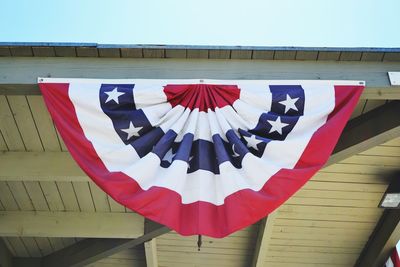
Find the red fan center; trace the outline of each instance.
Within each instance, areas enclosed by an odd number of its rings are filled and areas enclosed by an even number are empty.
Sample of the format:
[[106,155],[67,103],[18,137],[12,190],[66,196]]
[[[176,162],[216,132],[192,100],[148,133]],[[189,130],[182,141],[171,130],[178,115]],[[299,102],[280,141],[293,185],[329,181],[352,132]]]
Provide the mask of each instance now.
[[222,85],[200,84],[181,84],[179,85],[166,85],[164,88],[164,92],[167,96],[167,100],[171,103],[172,107],[179,105],[183,106],[192,110],[197,108],[201,111],[206,111],[210,108],[213,112],[216,107],[222,108],[227,105],[232,105],[234,101],[238,99],[240,95],[240,89],[235,85]]

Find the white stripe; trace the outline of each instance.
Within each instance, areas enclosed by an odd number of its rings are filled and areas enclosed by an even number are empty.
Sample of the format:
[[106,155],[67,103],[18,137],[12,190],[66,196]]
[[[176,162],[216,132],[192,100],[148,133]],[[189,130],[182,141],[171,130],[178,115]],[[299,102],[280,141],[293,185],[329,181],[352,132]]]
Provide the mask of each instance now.
[[389,257],[386,263],[385,267],[394,267],[394,264],[390,256]]
[[302,85],[305,95],[304,116],[301,116],[292,131],[288,135],[284,141],[274,140],[269,143],[264,151],[263,158],[270,164],[284,168],[293,168],[297,162],[304,150],[315,131],[323,125],[326,121],[328,116],[335,107],[335,92],[333,86],[318,86],[306,84]]
[[[186,171],[188,166],[186,162],[177,160],[167,169],[160,167],[160,160],[155,154],[151,153],[140,159],[132,146],[124,144],[114,129],[111,120],[103,113],[99,101],[99,90],[102,80],[99,82],[71,83],[69,89],[71,100],[75,107],[79,121],[87,139],[91,141],[97,153],[109,171],[121,171],[136,180],[142,188],[146,190],[153,186],[159,186],[171,189],[181,195],[183,203],[192,203],[200,200],[219,205],[223,204],[225,198],[233,193],[246,188],[254,190],[260,190],[267,180],[281,168],[291,168],[295,165],[312,135],[325,121],[327,116],[334,106],[334,89],[331,83],[300,83],[305,90],[306,97],[305,106],[305,116],[301,118],[287,138],[286,142],[274,141],[269,143],[262,158],[247,153],[242,162],[243,169],[237,169],[228,161],[220,165],[220,175],[215,175],[209,171],[199,170],[188,175]],[[157,107],[152,107],[150,102],[140,100],[147,117],[150,113],[155,114],[151,121],[165,130],[171,128],[178,132],[181,138],[182,134],[188,132],[194,133],[196,137],[206,140],[211,140],[211,135],[217,133],[224,138],[227,130],[231,128],[254,128],[256,114],[262,114],[263,100],[256,104],[256,108],[247,115],[244,100],[236,101],[233,107],[238,107],[237,115],[231,107],[227,106],[208,113],[195,111],[190,113],[182,107],[177,106],[172,109],[161,102],[161,97],[156,97]],[[267,88],[269,81],[263,81],[262,86]],[[323,101],[323,105],[318,105],[319,101]],[[256,82],[261,87],[261,81]],[[89,99],[98,101],[85,101]],[[138,94],[138,100],[142,97]]]
[[83,85],[79,83],[71,83],[69,87],[69,96],[75,108],[78,120],[84,132],[85,136],[93,145],[97,153],[109,171],[118,171],[125,168],[128,165],[140,159],[135,150],[132,146],[126,146],[122,141],[114,129],[112,122],[102,110],[99,101],[93,101],[99,99],[99,89],[102,84],[94,83],[87,83]]

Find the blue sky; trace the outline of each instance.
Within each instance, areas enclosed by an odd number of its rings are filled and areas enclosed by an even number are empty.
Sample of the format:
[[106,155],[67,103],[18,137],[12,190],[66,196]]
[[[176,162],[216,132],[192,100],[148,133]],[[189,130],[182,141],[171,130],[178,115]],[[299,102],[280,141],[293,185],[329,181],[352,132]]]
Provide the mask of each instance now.
[[0,42],[91,42],[105,44],[166,44],[189,45],[243,45],[266,46],[303,46],[326,47],[400,47],[400,13],[400,0],[277,0],[273,1],[249,0],[244,1],[210,0],[193,1],[173,0],[149,0],[145,1],[123,0],[104,1],[98,0],[2,0],[2,10],[0,18]]

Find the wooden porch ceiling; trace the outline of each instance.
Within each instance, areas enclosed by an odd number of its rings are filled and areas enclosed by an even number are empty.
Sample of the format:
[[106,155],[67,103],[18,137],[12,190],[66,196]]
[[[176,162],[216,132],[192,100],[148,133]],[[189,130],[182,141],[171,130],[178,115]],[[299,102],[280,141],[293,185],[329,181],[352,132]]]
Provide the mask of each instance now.
[[[400,164],[400,130],[395,115],[399,114],[398,101],[387,101],[400,99],[400,89],[389,86],[387,71],[400,71],[400,64],[391,62],[294,62],[266,61],[256,63],[249,61],[191,61],[183,62],[172,59],[166,64],[162,59],[101,59],[17,58],[0,58],[0,148],[3,152],[0,157],[0,232],[11,255],[22,258],[41,257],[55,253],[63,248],[83,241],[81,237],[115,237],[134,238],[143,235],[143,218],[127,210],[106,195],[79,170],[71,159],[48,114],[35,83],[37,76],[66,77],[152,78],[182,78],[205,77],[224,79],[288,79],[288,75],[295,79],[355,79],[366,80],[368,86],[353,115],[353,123],[367,117],[364,122],[370,134],[363,141],[343,143],[342,151],[349,150],[317,174],[309,183],[290,199],[277,211],[273,220],[254,225],[222,240],[204,238],[202,251],[198,252],[195,237],[182,237],[172,232],[156,238],[156,249],[158,266],[249,266],[254,262],[254,266],[353,266],[383,213],[377,206],[389,182],[381,178],[382,172],[396,169]],[[126,250],[94,263],[90,266],[145,266],[145,250],[143,245],[132,249]],[[49,220],[52,216],[61,220],[66,217],[75,222],[81,218],[87,218],[98,228],[87,229],[75,236],[70,223],[64,222],[57,228],[49,226],[55,221]],[[120,232],[116,233],[101,226],[108,220],[113,223]],[[356,137],[360,130],[349,127],[348,134]],[[38,223],[31,224],[21,221],[20,216]],[[392,125],[385,128],[377,123]],[[40,166],[50,162],[45,169]]]

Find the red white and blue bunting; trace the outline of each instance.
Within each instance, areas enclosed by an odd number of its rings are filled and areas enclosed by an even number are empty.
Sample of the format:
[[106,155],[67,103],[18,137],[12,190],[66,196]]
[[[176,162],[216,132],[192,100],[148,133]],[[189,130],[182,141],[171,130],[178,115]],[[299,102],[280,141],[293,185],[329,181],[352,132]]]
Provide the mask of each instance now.
[[64,79],[39,78],[39,84],[47,106],[59,132],[73,157],[92,180],[119,203],[150,219],[165,225],[183,235],[201,234],[216,237],[222,237],[256,222],[274,210],[292,195],[325,164],[356,104],[364,86],[360,81],[287,81],[213,80],[138,80]]

